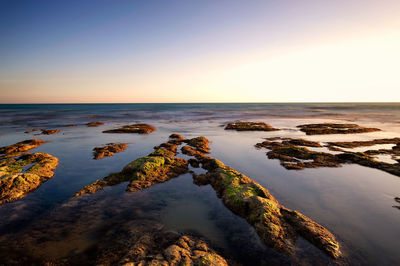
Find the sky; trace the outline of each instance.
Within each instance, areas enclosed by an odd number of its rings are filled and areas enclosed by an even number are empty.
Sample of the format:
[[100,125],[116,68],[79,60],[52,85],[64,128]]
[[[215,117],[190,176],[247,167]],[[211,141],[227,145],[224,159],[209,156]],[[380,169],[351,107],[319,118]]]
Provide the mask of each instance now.
[[74,0],[65,1],[59,0],[0,0],[0,103],[70,103],[183,102],[400,102],[400,1],[383,0],[289,1],[184,0],[180,1]]

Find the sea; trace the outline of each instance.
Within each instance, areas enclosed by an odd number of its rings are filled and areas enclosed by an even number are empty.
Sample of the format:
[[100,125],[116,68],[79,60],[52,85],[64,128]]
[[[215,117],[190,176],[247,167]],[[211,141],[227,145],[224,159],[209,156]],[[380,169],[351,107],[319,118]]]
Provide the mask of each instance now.
[[[45,140],[47,143],[28,152],[44,152],[59,158],[59,164],[53,177],[25,197],[14,202],[0,205],[0,265],[34,264],[41,265],[51,262],[68,265],[95,265],[98,252],[120,242],[140,224],[156,225],[157,230],[192,235],[203,239],[220,254],[241,265],[400,265],[400,209],[392,206],[400,206],[393,198],[400,197],[400,177],[382,171],[353,164],[346,164],[338,168],[319,168],[299,170],[288,170],[282,167],[278,160],[268,159],[265,149],[256,149],[255,144],[268,137],[303,138],[324,143],[331,141],[348,141],[400,137],[400,103],[155,103],[137,104],[0,104],[0,147],[33,138]],[[343,255],[339,260],[332,259],[302,238],[298,238],[294,255],[278,253],[263,243],[251,225],[225,207],[210,185],[196,186],[190,173],[134,193],[125,191],[127,183],[109,187],[92,195],[73,198],[74,193],[91,183],[121,169],[130,162],[152,152],[154,146],[166,141],[173,132],[188,138],[204,136],[210,140],[210,155],[249,177],[265,187],[282,205],[300,212],[322,225],[334,234],[340,244]],[[358,134],[306,136],[297,125],[322,122],[353,123],[363,126],[379,128],[383,131]],[[267,132],[240,132],[224,129],[227,123],[235,121],[263,121],[282,130]],[[101,131],[135,123],[146,123],[155,126],[157,130],[147,135],[131,134],[106,134]],[[111,142],[128,142],[128,149],[101,160],[93,160],[93,149]],[[51,135],[37,135],[38,131],[24,133],[33,129],[60,129],[59,133]],[[100,121],[105,123],[98,127],[87,127],[86,122]],[[383,156],[380,160],[391,161]],[[73,127],[66,127],[70,124],[77,124]]]

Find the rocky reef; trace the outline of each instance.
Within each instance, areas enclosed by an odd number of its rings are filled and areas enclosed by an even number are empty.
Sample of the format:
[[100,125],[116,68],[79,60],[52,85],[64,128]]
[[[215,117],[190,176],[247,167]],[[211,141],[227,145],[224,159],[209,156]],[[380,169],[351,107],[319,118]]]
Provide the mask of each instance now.
[[[255,145],[258,148],[265,148],[271,150],[267,153],[268,159],[279,159],[282,166],[288,169],[294,169],[298,170],[306,168],[327,167],[339,167],[342,162],[342,160],[332,154],[323,152],[318,152],[310,150],[306,148],[307,147],[322,147],[322,145],[317,142],[310,141],[302,139],[276,138],[272,138],[276,141],[268,140],[268,139],[262,142]],[[305,147],[300,147],[302,146],[307,146]]]
[[215,159],[210,157],[204,157],[200,159],[203,168],[207,170],[207,174],[194,175],[194,182],[199,185],[211,184],[211,185],[223,202],[231,211],[247,220],[255,229],[263,241],[269,246],[278,251],[290,254],[294,253],[295,246],[297,235],[300,235],[332,257],[337,258],[340,256],[339,245],[334,236],[326,229],[322,226],[296,211],[290,210],[279,204],[277,200],[264,188],[254,181],[230,167]]
[[[338,154],[334,154],[322,152],[313,151],[301,146],[316,147],[324,147],[319,143],[301,139],[279,138],[267,138],[266,140],[255,145],[256,148],[264,148],[268,149],[267,155],[269,159],[279,159],[282,166],[289,170],[300,170],[305,168],[328,167],[339,167],[343,164],[348,163],[352,163],[381,170],[400,177],[400,163],[398,157],[400,154],[400,147],[399,138],[387,139],[378,139],[370,141],[340,142],[327,142],[329,143],[325,146],[331,150],[342,152]],[[335,146],[350,148],[364,146],[371,146],[377,144],[390,144],[397,144],[390,149],[368,150],[364,152],[357,152],[345,151]],[[397,163],[390,163],[378,161],[374,156],[379,154],[391,155],[393,160],[397,161]]]
[[95,147],[93,150],[93,156],[95,160],[101,159],[105,157],[109,157],[113,155],[114,153],[118,153],[127,149],[127,144],[125,143],[109,143],[104,146],[100,147]]
[[174,138],[155,147],[155,151],[145,157],[139,158],[125,166],[119,173],[113,173],[102,179],[97,180],[90,185],[86,186],[75,194],[75,197],[83,195],[87,193],[93,193],[104,188],[104,187],[116,185],[125,182],[129,182],[126,190],[132,192],[146,188],[154,184],[161,183],[178,176],[188,171],[188,164],[187,160],[175,157],[177,148],[180,141]]
[[156,130],[156,128],[150,125],[146,124],[134,124],[130,125],[126,125],[122,127],[116,129],[106,130],[102,132],[104,133],[133,133],[144,134],[148,134]]
[[31,140],[27,140],[19,142],[18,143],[2,147],[0,147],[0,154],[8,154],[21,152],[25,152],[37,147],[41,146],[42,144],[46,143],[45,141],[37,139],[29,139]]
[[[58,159],[48,154],[44,153],[22,154],[19,153],[15,154],[11,154],[0,157],[1,162],[0,173],[0,204],[17,200],[22,198],[39,187],[42,183],[46,181],[54,175],[53,170],[58,166]],[[23,167],[27,167],[30,166],[27,170],[23,171]],[[11,157],[10,155],[15,155],[15,157]]]
[[360,126],[356,124],[348,124],[326,123],[322,123],[320,124],[307,124],[296,126],[301,129],[299,130],[304,132],[308,135],[334,134],[347,134],[362,133],[380,131],[380,129],[376,128],[368,128]]
[[232,122],[228,124],[225,128],[225,130],[229,130],[246,131],[275,131],[280,130],[275,128],[264,122],[248,122],[240,121],[238,122]]
[[101,125],[104,125],[104,122],[97,121],[94,121],[90,122],[86,124],[88,128],[89,127],[97,127]]

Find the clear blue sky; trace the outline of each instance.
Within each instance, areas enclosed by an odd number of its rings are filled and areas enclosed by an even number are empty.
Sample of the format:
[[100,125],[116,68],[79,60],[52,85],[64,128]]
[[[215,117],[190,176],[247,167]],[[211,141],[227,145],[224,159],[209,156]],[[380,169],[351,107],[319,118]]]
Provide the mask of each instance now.
[[42,1],[0,0],[0,103],[27,102],[208,102],[267,101],[400,101],[400,80],[398,72],[400,59],[400,1],[164,1],[113,1],[109,0],[85,1]]

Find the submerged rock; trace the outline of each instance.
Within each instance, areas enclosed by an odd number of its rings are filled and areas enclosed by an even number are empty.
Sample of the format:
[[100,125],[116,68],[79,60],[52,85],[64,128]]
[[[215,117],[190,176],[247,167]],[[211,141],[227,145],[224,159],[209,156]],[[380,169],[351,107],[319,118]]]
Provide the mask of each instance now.
[[104,125],[104,122],[96,121],[92,122],[90,122],[86,124],[88,128],[89,127],[97,127],[101,125]]
[[[0,168],[0,204],[17,200],[22,198],[39,187],[42,183],[46,181],[54,175],[53,170],[58,166],[58,160],[57,158],[45,153],[35,153],[31,154],[23,154],[15,158],[7,164],[2,165]],[[27,170],[23,172],[22,168],[31,165]]]
[[221,162],[211,157],[205,157],[201,159],[202,167],[207,170],[206,174],[198,175],[194,175],[194,182],[199,185],[211,184],[211,185],[227,207],[236,214],[246,219],[255,229],[263,241],[269,246],[278,251],[293,254],[297,235],[300,235],[335,259],[340,256],[339,245],[335,238],[327,229],[303,215],[295,211],[290,210],[279,204],[277,200],[264,188],[254,181],[230,167],[226,166]]
[[346,124],[326,123],[322,123],[320,124],[307,124],[296,126],[301,129],[300,130],[304,132],[308,135],[334,134],[347,134],[362,133],[380,131],[380,129],[376,128],[370,128],[362,127],[356,124]]
[[41,146],[43,144],[47,142],[42,140],[36,139],[29,139],[31,140],[27,140],[19,142],[18,143],[6,146],[0,148],[0,154],[8,154],[21,152],[25,152],[37,147]]
[[102,132],[105,133],[133,133],[144,134],[148,134],[156,130],[156,128],[150,125],[146,124],[133,124],[131,125],[127,125],[116,129],[106,130]]
[[280,130],[270,126],[269,124],[262,122],[246,122],[240,121],[238,122],[232,122],[228,124],[225,128],[225,130],[229,130],[246,131],[275,131]]
[[125,143],[109,143],[105,145],[107,146],[99,147],[95,147],[93,150],[93,155],[95,160],[102,159],[102,158],[111,156],[115,153],[117,153],[125,150],[126,148],[127,150],[127,144]]
[[90,185],[86,186],[75,194],[75,197],[83,195],[87,193],[93,193],[104,188],[104,187],[116,185],[125,182],[129,182],[126,190],[132,192],[143,189],[155,184],[164,182],[176,177],[187,172],[188,172],[188,164],[187,160],[175,157],[177,148],[176,139],[172,139],[171,142],[163,143],[156,147],[154,152],[145,157],[139,158],[125,166],[119,173],[113,173],[102,179],[97,180]]
[[41,134],[45,135],[49,135],[61,132],[60,130],[56,129],[41,129]]

